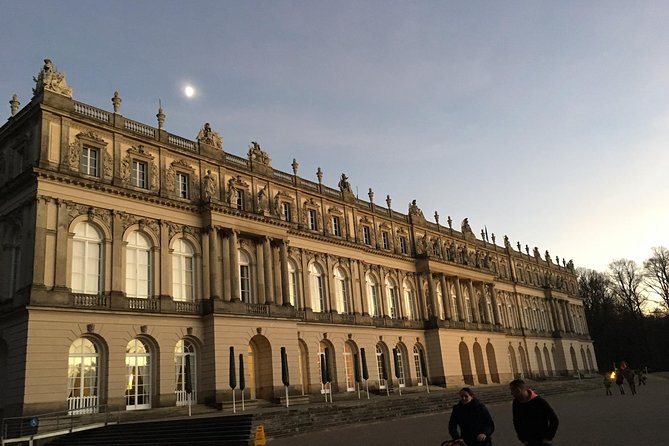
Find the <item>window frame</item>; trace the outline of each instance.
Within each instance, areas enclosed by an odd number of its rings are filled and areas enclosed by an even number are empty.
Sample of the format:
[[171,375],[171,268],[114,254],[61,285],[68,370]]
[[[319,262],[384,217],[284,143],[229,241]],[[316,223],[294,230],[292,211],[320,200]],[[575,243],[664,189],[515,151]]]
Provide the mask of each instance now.
[[131,161],[131,174],[130,181],[132,186],[139,188],[145,189],[149,189],[148,163],[144,161],[133,158]]
[[175,175],[176,189],[176,194],[178,198],[186,199],[190,199],[190,174],[181,171],[177,171]]
[[93,147],[83,143],[81,150],[79,170],[81,174],[100,178],[101,156],[101,149],[97,147]]

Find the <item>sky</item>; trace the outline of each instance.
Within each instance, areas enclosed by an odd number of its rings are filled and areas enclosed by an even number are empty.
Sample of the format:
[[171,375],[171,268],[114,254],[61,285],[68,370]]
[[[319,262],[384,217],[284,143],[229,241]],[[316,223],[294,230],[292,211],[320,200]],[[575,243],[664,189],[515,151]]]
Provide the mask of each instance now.
[[[388,194],[394,210],[406,213],[413,198],[431,222],[436,210],[443,226],[450,215],[455,229],[466,216],[476,235],[485,227],[501,246],[503,237],[574,262],[576,266],[604,271],[612,260],[626,258],[641,264],[655,246],[669,246],[669,149],[669,1],[595,1],[410,1],[287,1],[30,1],[0,0],[3,22],[0,44],[0,101],[5,97],[0,116],[10,117],[9,99],[16,93],[23,107],[30,101],[35,77],[48,57],[66,76],[75,100],[111,111],[114,90],[122,97],[121,115],[156,127],[157,102],[163,103],[166,131],[192,140],[206,121],[223,137],[225,151],[245,158],[250,141],[257,141],[272,159],[272,167],[290,173],[294,157],[299,163],[298,175],[315,182],[318,166],[324,171],[323,184],[335,188],[343,172],[362,200],[372,188],[375,203],[384,206]],[[196,89],[193,98],[183,94],[186,84]]]

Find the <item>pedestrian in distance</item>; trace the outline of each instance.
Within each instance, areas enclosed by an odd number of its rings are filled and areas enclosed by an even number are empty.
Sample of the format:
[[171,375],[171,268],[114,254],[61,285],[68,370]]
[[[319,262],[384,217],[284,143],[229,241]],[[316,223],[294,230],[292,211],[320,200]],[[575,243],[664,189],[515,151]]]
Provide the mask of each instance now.
[[456,444],[463,444],[456,442],[459,440],[464,441],[467,446],[492,446],[492,441],[491,436],[495,428],[493,420],[486,406],[480,401],[476,397],[473,391],[469,387],[464,387],[458,392],[459,402],[453,407],[449,421],[449,433]]
[[534,446],[551,445],[558,429],[559,420],[556,414],[548,402],[529,388],[523,380],[517,379],[509,383],[510,391],[514,398],[512,405],[514,427],[518,438],[525,446]]
[[632,395],[636,395],[636,389],[634,371],[628,367],[625,361],[621,361],[620,368],[620,374],[623,376],[629,387]]
[[622,373],[619,369],[614,372],[615,374],[615,383],[618,385],[621,396],[625,394],[624,385],[624,378]]
[[611,378],[609,374],[604,374],[603,383],[605,387],[607,396],[612,395],[611,386],[612,388],[612,382]]
[[638,385],[641,386],[643,385],[644,387],[646,384],[646,375],[644,369],[642,368],[643,369],[639,369],[636,371],[638,379]]

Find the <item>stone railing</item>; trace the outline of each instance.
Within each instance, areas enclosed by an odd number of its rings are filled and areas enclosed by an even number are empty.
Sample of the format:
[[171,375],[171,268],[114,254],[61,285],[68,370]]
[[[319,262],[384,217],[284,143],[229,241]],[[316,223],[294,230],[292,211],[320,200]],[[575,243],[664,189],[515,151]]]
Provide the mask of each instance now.
[[201,309],[201,302],[192,302],[174,301],[175,311],[181,313],[190,313],[195,314],[200,313]]
[[196,151],[196,146],[195,142],[189,140],[175,135],[169,134],[168,137],[168,143],[187,150],[192,151]]
[[103,110],[81,103],[74,101],[74,112],[88,117],[108,123],[110,122],[110,114]]
[[246,303],[246,313],[252,315],[261,316],[265,316],[270,317],[270,306],[263,304],[254,304]]
[[275,178],[281,181],[292,183],[293,181],[294,176],[284,172],[277,170],[273,170],[274,178]]
[[243,158],[227,153],[225,153],[225,160],[233,164],[243,167],[247,169],[249,168],[249,163],[248,159]]
[[73,294],[74,300],[74,306],[77,307],[103,308],[107,308],[107,296],[103,295],[81,294]]
[[155,129],[149,126],[133,121],[126,119],[124,124],[124,128],[135,133],[152,138],[155,138]]
[[127,298],[127,305],[129,309],[134,310],[140,310],[156,312],[160,310],[160,305],[158,299],[137,298]]

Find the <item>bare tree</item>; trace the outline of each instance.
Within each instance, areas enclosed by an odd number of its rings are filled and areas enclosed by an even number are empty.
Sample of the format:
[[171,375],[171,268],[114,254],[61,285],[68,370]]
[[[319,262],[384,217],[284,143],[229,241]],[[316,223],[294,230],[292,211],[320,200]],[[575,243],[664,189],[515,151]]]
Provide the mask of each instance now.
[[643,280],[644,278],[642,270],[634,261],[625,259],[619,259],[610,263],[608,267],[609,286],[613,296],[632,314],[639,318],[643,316],[643,310],[648,300],[648,298],[643,289]]
[[652,290],[659,295],[666,310],[669,310],[669,249],[662,247],[656,247],[652,248],[653,255],[644,262],[644,274],[645,284]]
[[583,300],[585,309],[591,313],[598,313],[607,308],[612,308],[615,306],[609,289],[609,282],[608,277],[604,274],[594,270],[582,268],[577,269],[579,293]]

